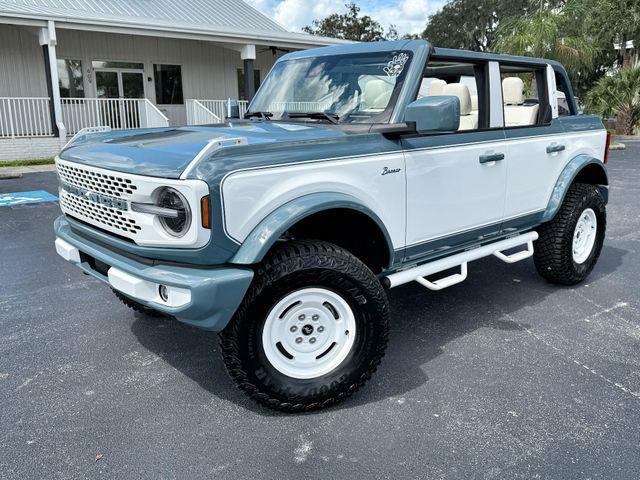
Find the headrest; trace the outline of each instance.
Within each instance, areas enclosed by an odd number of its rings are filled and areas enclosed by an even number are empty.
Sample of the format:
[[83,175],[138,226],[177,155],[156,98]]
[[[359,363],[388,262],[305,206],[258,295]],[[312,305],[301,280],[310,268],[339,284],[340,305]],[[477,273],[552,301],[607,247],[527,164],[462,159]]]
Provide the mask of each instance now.
[[460,101],[460,116],[470,115],[472,109],[471,106],[471,96],[468,88],[466,85],[459,83],[454,83],[448,84],[444,87],[443,95],[448,95],[457,96]]
[[522,105],[525,99],[524,92],[524,83],[522,79],[518,77],[507,77],[502,80],[503,97],[503,101],[505,105]]
[[377,79],[370,79],[364,86],[362,94],[362,101],[368,109],[384,109],[387,107],[393,88],[393,86],[383,80]]
[[447,82],[443,80],[439,79],[433,79],[429,84],[428,96],[435,96],[442,95],[443,93],[444,88],[447,84]]
[[472,111],[478,111],[478,95],[471,95],[471,107]]

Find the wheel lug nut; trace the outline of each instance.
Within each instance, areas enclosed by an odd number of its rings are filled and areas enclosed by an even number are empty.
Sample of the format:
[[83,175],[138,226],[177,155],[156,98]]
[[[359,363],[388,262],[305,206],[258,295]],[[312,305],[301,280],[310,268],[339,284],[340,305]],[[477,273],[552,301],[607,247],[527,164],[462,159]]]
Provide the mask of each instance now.
[[293,325],[295,326],[291,326],[290,331],[292,332],[296,332],[297,330],[297,326]]
[[323,326],[319,326],[317,329],[318,332],[322,332],[324,331],[324,327]]
[[316,338],[315,337],[311,337],[309,340],[309,344],[310,343],[312,344],[316,342]]
[[312,317],[312,320],[315,321],[319,320],[319,316],[318,314],[314,314]]
[[305,314],[300,314],[298,318],[300,320],[304,320],[306,318]]
[[302,337],[297,337],[295,341],[295,342],[299,344],[302,343],[303,340]]

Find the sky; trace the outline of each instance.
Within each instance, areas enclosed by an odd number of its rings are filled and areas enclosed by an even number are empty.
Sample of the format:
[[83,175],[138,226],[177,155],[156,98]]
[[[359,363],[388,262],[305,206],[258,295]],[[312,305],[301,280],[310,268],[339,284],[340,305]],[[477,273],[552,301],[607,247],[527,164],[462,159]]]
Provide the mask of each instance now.
[[[369,0],[356,2],[361,8],[361,15],[365,14],[370,16],[384,27],[386,31],[391,24],[395,25],[400,35],[423,32],[426,23],[427,17],[442,7],[446,0]],[[333,13],[342,13],[346,11],[345,4],[349,0],[245,0],[257,9],[291,31],[300,31],[303,26],[311,24],[314,19],[321,19]]]

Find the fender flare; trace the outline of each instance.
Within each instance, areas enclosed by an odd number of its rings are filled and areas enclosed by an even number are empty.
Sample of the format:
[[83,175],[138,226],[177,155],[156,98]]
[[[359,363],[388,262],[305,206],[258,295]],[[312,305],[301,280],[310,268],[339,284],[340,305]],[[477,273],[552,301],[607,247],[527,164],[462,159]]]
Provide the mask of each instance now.
[[377,224],[384,236],[389,250],[389,264],[393,264],[394,250],[389,233],[381,219],[373,211],[363,204],[355,197],[347,194],[334,192],[322,192],[305,195],[285,203],[269,214],[258,224],[244,240],[236,253],[229,262],[233,264],[248,265],[260,262],[279,237],[287,230],[300,221],[316,213],[336,208],[353,210],[364,214]]
[[563,202],[569,188],[580,172],[589,165],[595,165],[602,170],[605,179],[607,179],[606,183],[597,185],[607,203],[608,199],[608,178],[604,164],[596,158],[585,154],[581,154],[573,158],[565,167],[561,173],[557,181],[541,220],[543,223],[552,220],[558,211]]

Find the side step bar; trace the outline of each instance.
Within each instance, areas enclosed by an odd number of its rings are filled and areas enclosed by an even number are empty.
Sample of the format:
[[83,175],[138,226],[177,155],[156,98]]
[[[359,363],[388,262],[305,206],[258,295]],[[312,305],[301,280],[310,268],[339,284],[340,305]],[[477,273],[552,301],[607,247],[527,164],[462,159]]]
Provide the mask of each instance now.
[[[467,263],[485,257],[493,255],[507,263],[514,263],[533,256],[533,241],[538,239],[538,232],[529,232],[520,235],[469,250],[405,270],[394,273],[383,278],[383,284],[389,288],[395,287],[412,281],[416,281],[430,290],[440,290],[464,281],[467,277]],[[460,272],[433,282],[423,278],[455,267],[460,267]],[[507,256],[502,252],[522,245],[527,245],[526,249]]]

